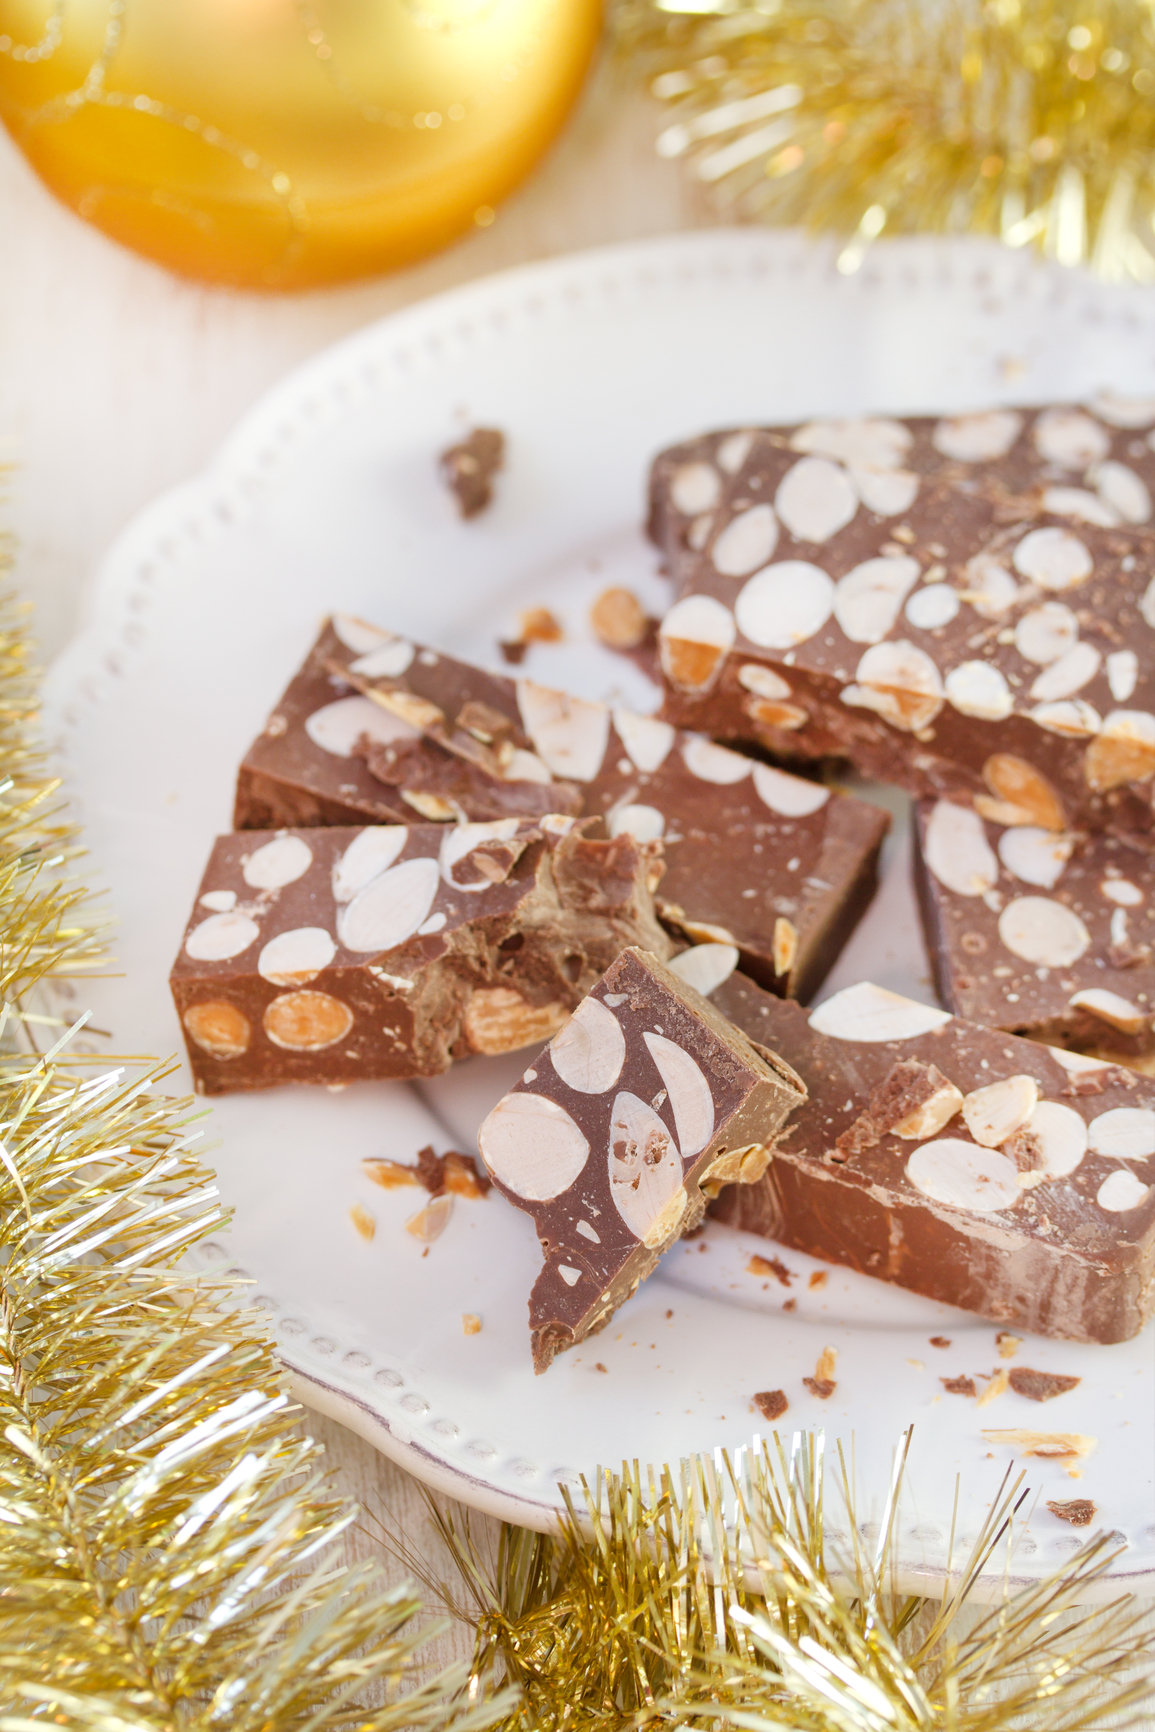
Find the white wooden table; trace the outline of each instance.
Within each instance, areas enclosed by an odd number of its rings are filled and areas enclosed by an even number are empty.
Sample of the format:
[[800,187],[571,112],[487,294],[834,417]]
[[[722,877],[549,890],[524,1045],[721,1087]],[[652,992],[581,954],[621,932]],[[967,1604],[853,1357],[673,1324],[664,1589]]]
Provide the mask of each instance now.
[[[414,301],[501,268],[589,246],[707,225],[712,213],[675,167],[653,154],[659,118],[652,104],[624,86],[621,74],[602,67],[561,140],[529,183],[501,209],[496,223],[414,269],[340,289],[282,298],[243,295],[186,284],[113,245],[52,201],[0,130],[0,462],[13,464],[1,524],[11,525],[19,542],[18,582],[35,604],[38,636],[45,660],[63,646],[84,616],[86,580],[103,552],[133,515],[158,493],[196,473],[249,405],[293,366],[341,336]],[[373,1521],[379,1517],[447,1574],[416,1483],[353,1434],[320,1416],[308,1416],[309,1429],[324,1441],[341,1484],[359,1498],[368,1519],[349,1541],[353,1552],[382,1556]],[[444,1661],[469,1654],[470,1634],[459,1627],[436,1642],[433,1656]]]

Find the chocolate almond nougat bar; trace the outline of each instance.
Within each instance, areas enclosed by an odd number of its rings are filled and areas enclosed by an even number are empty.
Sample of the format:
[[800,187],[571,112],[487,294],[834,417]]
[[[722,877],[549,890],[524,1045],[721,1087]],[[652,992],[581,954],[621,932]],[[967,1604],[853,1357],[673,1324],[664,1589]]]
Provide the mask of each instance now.
[[235,820],[238,828],[317,824],[496,821],[505,816],[532,819],[543,811],[601,816],[610,833],[663,841],[667,871],[657,891],[659,914],[668,925],[695,941],[711,939],[735,945],[746,968],[770,989],[805,998],[816,990],[875,891],[878,853],[889,820],[880,808],[733,752],[653,718],[567,696],[532,682],[491,674],[347,616],[334,616],[240,767]]

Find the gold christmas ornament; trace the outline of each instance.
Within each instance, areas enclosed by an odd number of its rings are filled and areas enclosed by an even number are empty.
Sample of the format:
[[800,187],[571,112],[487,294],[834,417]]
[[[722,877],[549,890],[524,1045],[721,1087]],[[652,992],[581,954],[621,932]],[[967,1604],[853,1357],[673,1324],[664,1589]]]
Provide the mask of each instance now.
[[924,6],[888,0],[613,0],[618,39],[671,114],[657,146],[666,157],[683,158],[733,215],[830,231],[842,238],[839,269],[853,272],[877,237],[919,231],[990,234],[1013,246],[1033,245],[1063,264],[1088,265],[1107,281],[1155,282],[1155,12],[1146,0],[950,0]]
[[392,268],[420,257],[473,226],[488,226],[501,199],[523,178],[556,135],[582,83],[601,25],[599,0],[0,0],[0,116],[38,173],[63,201],[110,236],[183,274],[261,290],[304,288]]

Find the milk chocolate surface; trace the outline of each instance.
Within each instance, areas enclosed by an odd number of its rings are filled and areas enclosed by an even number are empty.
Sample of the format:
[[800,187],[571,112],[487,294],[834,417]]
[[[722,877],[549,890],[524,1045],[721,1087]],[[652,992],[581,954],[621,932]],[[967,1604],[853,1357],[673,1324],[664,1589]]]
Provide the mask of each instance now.
[[1134,840],[1100,833],[1056,834],[1030,827],[1003,828],[983,821],[973,810],[946,802],[920,802],[915,829],[916,885],[939,996],[960,1017],[1047,1042],[1132,1062],[1155,1055],[1155,872],[1150,852]]
[[1133,1072],[974,1025],[867,984],[848,988],[811,1014],[773,998],[735,973],[716,989],[711,1001],[755,1042],[772,1046],[804,1079],[810,1096],[757,1185],[727,1187],[710,1209],[719,1219],[995,1320],[1056,1337],[1108,1343],[1131,1338],[1155,1308],[1155,1084]]
[[[1150,779],[1155,767],[1155,659],[1151,654],[1155,546],[1150,525],[1155,456],[1140,428],[1113,426],[1103,416],[1134,412],[1106,403],[1099,410],[1000,411],[948,421],[817,423],[758,434],[737,477],[718,477],[719,496],[696,551],[685,544],[673,563],[679,597],[660,628],[669,719],[720,737],[754,739],[785,758],[847,757],[867,773],[912,789],[1035,814],[1008,821],[1121,828],[1150,826]],[[672,522],[675,479],[669,479],[656,523]]]
[[663,1249],[702,1219],[706,1197],[727,1181],[751,1182],[763,1174],[771,1145],[787,1115],[805,1099],[805,1091],[790,1067],[748,1040],[677,974],[643,951],[631,948],[616,960],[556,1037],[490,1114],[479,1132],[479,1146],[491,1176],[510,1201],[533,1216],[546,1261],[529,1300],[534,1368],[542,1373],[559,1352],[601,1328],[656,1264]]
[[535,1043],[557,1029],[623,945],[639,942],[666,956],[671,944],[654,916],[650,884],[660,871],[660,849],[627,836],[598,840],[564,817],[539,824],[510,818],[493,824],[242,832],[217,839],[170,980],[198,1092],[219,1093],[294,1082],[330,1082],[434,1075],[468,1052],[499,1053]]
[[324,632],[241,767],[236,814],[238,828],[257,824],[404,821],[406,815],[444,820],[531,816],[546,808],[604,816],[609,832],[663,840],[667,871],[657,893],[659,913],[669,925],[695,939],[716,938],[738,946],[746,969],[771,989],[806,998],[816,989],[875,891],[878,849],[889,821],[878,808],[682,733],[666,723],[560,694],[531,682],[492,675],[354,620],[338,617]]

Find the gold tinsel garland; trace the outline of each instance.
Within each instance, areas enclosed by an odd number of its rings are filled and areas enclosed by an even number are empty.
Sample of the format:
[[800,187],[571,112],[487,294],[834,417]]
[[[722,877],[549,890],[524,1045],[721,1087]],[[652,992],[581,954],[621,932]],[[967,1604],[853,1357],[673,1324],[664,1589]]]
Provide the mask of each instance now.
[[[37,986],[88,972],[101,961],[99,920],[69,873],[79,848],[31,734],[36,696],[23,620],[11,599],[0,600],[0,1587],[0,1732],[184,1732],[320,1732],[326,1728],[533,1732],[708,1723],[812,1732],[1003,1732],[1035,1722],[1054,1732],[1080,1732],[1150,1698],[1140,1621],[1125,1600],[1088,1612],[1074,1609],[1111,1560],[1109,1541],[1092,1541],[1075,1567],[999,1604],[964,1636],[956,1619],[979,1569],[994,1562],[1015,1518],[1017,1486],[1007,1489],[942,1606],[892,1593],[889,1545],[901,1478],[901,1450],[881,1534],[872,1552],[832,1560],[823,1532],[822,1442],[805,1438],[752,1457],[599,1477],[552,1537],[503,1528],[491,1558],[463,1514],[434,1511],[455,1562],[455,1580],[438,1584],[398,1540],[393,1547],[476,1632],[474,1663],[422,1681],[420,1601],[412,1586],[386,1587],[374,1567],[341,1568],[333,1550],[358,1513],[324,1483],[317,1446],[299,1432],[269,1341],[223,1281],[191,1274],[179,1258],[221,1222],[212,1173],[192,1153],[200,1107],[158,1093],[162,1072],[88,1074],[67,1064],[67,1030],[37,1000]],[[856,1533],[844,1467],[836,1487]]]
[[981,233],[1013,246],[1034,245],[1063,264],[1088,264],[1107,281],[1155,282],[1155,12],[1146,0],[752,0],[612,0],[617,41],[671,113],[657,146],[665,156],[681,157],[735,216],[831,231],[842,239],[839,268],[850,272],[878,236],[912,232]]

